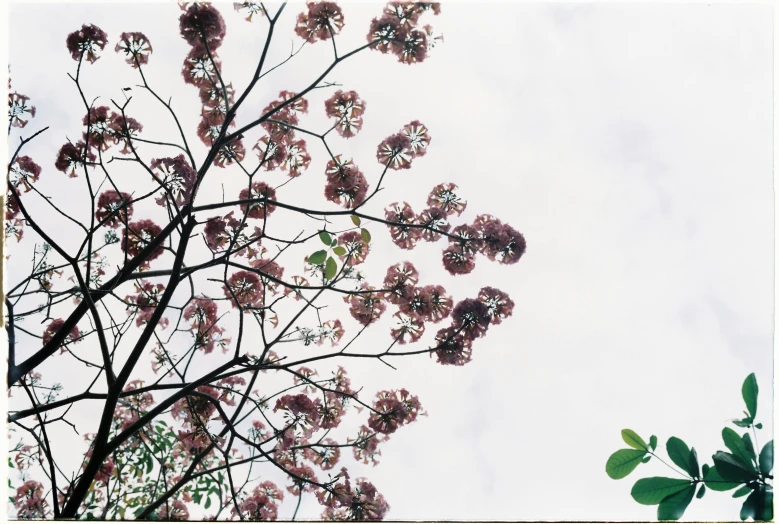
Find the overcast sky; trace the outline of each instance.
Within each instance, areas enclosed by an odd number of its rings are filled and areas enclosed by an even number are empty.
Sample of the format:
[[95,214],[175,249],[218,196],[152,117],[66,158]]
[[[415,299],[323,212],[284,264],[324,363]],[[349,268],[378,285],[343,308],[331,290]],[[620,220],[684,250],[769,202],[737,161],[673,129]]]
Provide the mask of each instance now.
[[[364,131],[352,141],[335,140],[338,151],[353,157],[371,181],[376,179],[375,146],[414,118],[429,126],[433,139],[428,153],[407,172],[391,173],[379,207],[400,199],[421,212],[429,189],[440,182],[455,182],[469,202],[464,221],[489,212],[525,234],[528,252],[518,264],[504,267],[480,257],[472,275],[454,278],[440,264],[441,244],[423,245],[413,252],[403,252],[375,225],[373,262],[412,260],[420,269],[422,283],[442,284],[460,301],[487,285],[506,290],[516,303],[515,315],[476,342],[473,362],[461,368],[441,367],[425,356],[396,360],[397,372],[378,363],[351,365],[353,380],[371,391],[402,386],[417,394],[430,415],[392,435],[377,468],[349,465],[355,476],[367,475],[391,504],[390,519],[467,520],[653,520],[657,508],[637,505],[630,496],[631,483],[642,476],[670,475],[654,460],[620,482],[605,476],[607,456],[623,446],[619,430],[630,427],[643,436],[680,437],[695,448],[703,461],[722,448],[720,429],[743,410],[739,387],[747,375],[755,371],[760,386],[761,444],[772,436],[774,205],[772,174],[773,12],[769,5],[551,4],[445,3],[440,17],[427,19],[445,38],[425,63],[409,67],[371,51],[339,66],[328,78],[358,92],[367,103]],[[179,67],[188,47],[179,37],[176,4],[24,4],[11,4],[10,48],[13,88],[31,97],[39,113],[25,131],[52,126],[28,151],[51,179],[50,194],[76,194],[82,189],[53,168],[54,153],[66,138],[78,135],[83,109],[67,73],[75,69],[63,41],[83,23],[95,23],[110,35],[104,58],[84,70],[87,98],[122,99],[120,88],[138,84],[133,72],[112,50],[121,31],[145,31],[155,48],[146,74],[165,99],[171,95],[192,141],[197,123],[197,90],[180,82]],[[265,36],[266,25],[246,22],[227,4],[220,4],[229,29],[221,51],[225,74],[239,90],[247,83]],[[329,58],[329,44],[319,43],[272,77],[245,108],[244,123],[282,89],[301,90]],[[378,16],[383,4],[343,4],[346,24],[338,45],[346,50],[362,43],[371,17]],[[710,491],[703,500],[693,500],[685,520],[733,520],[742,501]],[[151,101],[139,93],[129,112],[145,125],[144,136],[160,138],[172,129]],[[312,149],[313,165],[289,195],[322,199],[324,152]],[[295,39],[290,30],[302,5],[288,5],[274,57],[281,58]],[[323,94],[312,97],[310,128],[324,129]],[[11,247],[8,282],[26,271]],[[303,501],[303,517],[315,518],[322,509],[311,496]],[[361,343],[388,343],[388,330],[379,328]],[[211,186],[218,196],[220,184],[237,193],[227,178]],[[376,264],[374,281],[380,279],[387,264]]]

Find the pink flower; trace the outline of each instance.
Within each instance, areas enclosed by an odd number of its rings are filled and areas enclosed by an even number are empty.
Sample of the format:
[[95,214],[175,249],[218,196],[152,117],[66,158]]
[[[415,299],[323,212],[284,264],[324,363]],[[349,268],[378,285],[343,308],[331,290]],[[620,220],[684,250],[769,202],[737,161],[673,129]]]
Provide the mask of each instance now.
[[168,520],[171,521],[185,521],[189,520],[189,513],[185,503],[180,500],[174,500],[171,502],[167,502],[161,506],[158,515],[158,519],[162,521]]
[[[234,212],[232,211],[223,217],[212,217],[206,223],[204,230],[205,239],[209,249],[215,252],[223,251],[229,248],[235,251],[240,255],[246,255],[252,259],[257,253],[255,247],[260,245],[260,240],[262,236],[262,230],[258,227],[254,227],[252,236],[248,236],[246,232],[248,225],[233,217]],[[240,246],[247,246],[241,250]]]
[[109,114],[110,108],[106,106],[91,107],[89,111],[83,119],[83,125],[87,127],[87,131],[84,134],[84,139],[90,148],[96,148],[102,151],[106,151],[110,147],[110,143],[113,142],[113,131],[111,127],[112,121],[119,116],[114,111]]
[[[131,222],[128,227],[124,229],[123,239],[121,243],[122,248],[130,257],[134,257],[140,254],[152,240],[162,232],[162,228],[149,219],[145,219],[134,222]],[[145,260],[146,264],[162,255],[163,251],[162,246],[158,246]]]
[[425,317],[425,320],[435,323],[439,322],[450,315],[453,307],[453,299],[448,295],[443,287],[439,285],[433,286],[431,285],[424,288],[430,299],[430,307],[429,311]]
[[416,119],[402,128],[401,133],[409,139],[412,155],[416,157],[424,156],[431,139],[428,129],[422,123],[417,120]]
[[[251,190],[247,188],[242,190],[239,195],[239,200],[260,199],[276,200],[276,191],[264,182],[254,182],[251,187]],[[241,210],[250,218],[262,219],[271,214],[276,209],[275,205],[261,201],[245,204],[241,204]]]
[[313,469],[305,464],[300,466],[288,466],[285,470],[289,473],[292,480],[293,484],[287,487],[287,490],[294,495],[300,495],[301,491],[306,492],[312,492],[316,490],[316,486],[310,483],[313,482],[319,482]]
[[491,287],[484,287],[479,291],[478,300],[486,305],[492,324],[500,324],[502,320],[512,315],[514,303],[506,293]]
[[189,330],[195,338],[195,345],[196,349],[202,349],[207,354],[212,352],[217,344],[226,350],[226,346],[230,340],[221,336],[225,330],[216,325],[218,318],[218,311],[216,302],[212,300],[204,298],[199,298],[193,300],[184,311],[184,319],[191,324]]
[[264,290],[272,292],[274,294],[278,293],[279,288],[282,284],[278,282],[283,276],[284,268],[274,261],[269,259],[262,258],[251,261],[249,265],[261,272],[260,276],[263,287]]
[[25,192],[31,191],[33,183],[38,181],[41,173],[41,167],[28,156],[18,156],[14,161],[9,170],[8,177],[8,181],[19,190],[19,185],[24,187]]
[[228,279],[226,284],[223,288],[225,295],[236,308],[258,307],[264,298],[264,290],[259,278],[255,273],[247,271],[240,271],[235,273]]
[[469,251],[465,251],[460,247],[456,245],[451,245],[443,251],[443,263],[444,267],[450,274],[455,275],[468,274],[475,268],[474,254]]
[[306,143],[303,139],[299,139],[288,144],[286,148],[286,154],[281,167],[288,172],[288,176],[292,177],[296,177],[301,175],[303,171],[307,169],[311,161],[311,157],[306,150]]
[[252,18],[255,14],[261,13],[265,12],[261,4],[254,2],[235,2],[233,5],[235,10],[238,11],[245,9],[248,14],[246,20],[251,22]]
[[95,213],[96,219],[104,225],[111,228],[117,228],[125,224],[131,219],[133,212],[132,198],[129,194],[112,190],[105,190],[99,197],[97,203],[97,209]]
[[304,455],[306,459],[311,461],[325,471],[332,469],[338,462],[340,458],[340,449],[337,445],[337,442],[330,438],[326,438],[322,440],[321,445],[313,445],[304,450]]
[[353,443],[352,451],[355,459],[366,464],[371,463],[375,466],[378,462],[378,456],[382,454],[378,447],[379,443],[383,441],[382,438],[378,437],[375,433],[366,426],[362,425],[355,439],[349,439],[349,443]]
[[[223,90],[221,84],[206,82],[202,82],[199,93],[202,104],[203,102],[202,114],[211,124],[223,124],[228,110],[227,103],[233,104],[234,100],[234,89],[231,84],[227,84]],[[227,99],[225,99],[225,91],[227,94]]]
[[404,26],[397,17],[386,14],[379,19],[374,18],[371,23],[367,38],[367,42],[375,42],[372,48],[379,51],[384,54],[389,52],[393,43],[404,42],[406,35],[406,30]]
[[220,148],[215,157],[213,163],[218,167],[223,168],[230,165],[235,162],[240,162],[244,159],[246,151],[244,146],[240,138],[236,138]]
[[257,150],[257,155],[260,161],[260,166],[264,166],[267,171],[273,170],[279,167],[284,161],[287,154],[286,147],[282,144],[275,142],[269,137],[266,136],[260,139],[253,148]]
[[363,115],[365,108],[365,102],[360,99],[358,94],[354,91],[345,92],[339,89],[332,97],[325,101],[326,113],[328,117],[337,119],[336,128],[337,132],[345,138],[349,138],[357,134],[363,126]]
[[341,320],[335,319],[337,320],[324,322],[321,327],[321,332],[317,344],[322,345],[324,341],[329,340],[332,347],[336,346],[344,334],[344,330],[340,321]]
[[185,59],[182,69],[182,75],[186,83],[198,86],[204,83],[211,84],[217,84],[217,78],[216,71],[221,68],[221,63],[213,50],[210,57],[207,50],[201,43],[192,48]]
[[365,242],[357,231],[349,231],[338,236],[338,244],[346,249],[346,253],[338,258],[347,265],[354,266],[363,263],[370,251],[370,244]]
[[314,402],[304,394],[291,395],[287,394],[278,399],[274,408],[274,412],[280,410],[285,410],[287,414],[287,424],[294,428],[298,428],[302,433],[305,438],[310,437],[314,432],[320,428],[320,422],[321,416],[319,412],[319,402]]
[[75,145],[69,142],[63,145],[59,150],[55,164],[56,168],[64,173],[68,174],[72,178],[77,177],[76,170],[84,167],[85,161],[90,162],[94,162],[97,156],[89,150],[85,156],[85,143],[79,140]]
[[466,337],[454,327],[449,327],[441,330],[437,333],[435,338],[437,349],[430,354],[431,358],[434,353],[437,358],[437,363],[444,365],[450,365],[461,366],[471,361],[472,351],[472,341]]
[[408,414],[406,409],[404,403],[397,399],[388,392],[379,392],[373,406],[374,411],[370,414],[368,425],[370,428],[379,433],[386,434],[390,434],[396,431],[401,425],[405,424]]
[[[214,403],[219,401],[220,395],[219,391],[215,387],[204,385],[196,388],[197,392],[211,397],[214,401],[209,401],[201,396],[187,396],[176,401],[172,408],[171,413],[174,418],[182,420],[187,425],[194,426],[201,426],[205,425],[216,411]],[[210,443],[209,439],[206,444]]]
[[497,260],[503,264],[513,264],[517,262],[525,252],[526,247],[526,243],[523,235],[506,224],[502,224],[499,220],[489,215],[479,215],[474,222],[473,228],[477,230],[481,238],[481,247],[482,253],[492,260]]
[[315,2],[307,1],[308,13],[299,13],[295,30],[297,35],[306,40],[313,42],[320,40],[327,40],[339,33],[344,24],[343,14],[340,8],[335,2],[323,1]]
[[81,29],[69,34],[66,41],[67,47],[75,61],[80,61],[85,54],[86,60],[93,63],[98,59],[97,53],[105,48],[107,41],[107,34],[98,27],[91,24],[88,25],[84,24]]
[[148,39],[143,33],[137,32],[125,32],[120,35],[120,40],[115,47],[115,52],[120,53],[124,53],[126,57],[125,61],[134,68],[138,68],[142,64],[147,64],[152,51],[152,47]]
[[217,49],[221,44],[226,32],[224,21],[221,15],[216,8],[209,4],[203,3],[193,3],[180,17],[179,21],[181,34],[190,46],[198,46],[205,42],[211,51]]
[[408,298],[419,280],[419,274],[414,265],[407,261],[396,264],[388,268],[384,282],[384,289],[389,290],[385,292],[385,297],[390,303],[397,304]]
[[452,315],[453,327],[460,329],[464,336],[471,340],[480,337],[485,334],[490,323],[490,314],[488,306],[476,299],[466,299],[459,302],[453,310]]
[[384,304],[382,297],[379,293],[373,293],[374,288],[364,284],[353,294],[345,296],[343,300],[350,305],[350,313],[354,319],[364,326],[366,326],[380,318],[386,309],[386,304]]
[[427,39],[427,35],[424,31],[416,30],[411,30],[406,33],[402,41],[393,41],[390,46],[392,51],[398,58],[400,62],[408,64],[418,63],[424,61],[427,56],[428,43]]
[[112,137],[113,142],[117,144],[124,143],[121,153],[126,154],[132,152],[133,148],[131,143],[131,139],[136,136],[142,131],[143,127],[136,119],[113,113],[109,126],[109,132]]
[[405,202],[401,205],[395,202],[385,209],[385,217],[387,221],[392,223],[392,225],[388,225],[393,242],[399,247],[403,249],[413,249],[421,237],[423,230],[418,227],[409,227],[416,224],[417,218],[408,203]]
[[448,222],[446,213],[441,209],[437,207],[430,207],[419,214],[416,219],[418,224],[423,225],[430,229],[422,229],[421,237],[425,240],[434,242],[440,239],[442,235],[441,232],[447,233],[451,227]]
[[166,203],[172,200],[177,206],[182,206],[188,202],[192,195],[192,191],[198,176],[196,171],[191,167],[182,153],[174,158],[169,157],[165,158],[153,159],[150,164],[150,169],[158,171],[157,177],[165,188],[159,197],[155,199],[158,205],[165,207]]
[[15,92],[13,93],[9,92],[8,99],[8,115],[9,121],[13,127],[24,128],[28,122],[29,119],[25,118],[25,113],[29,113],[30,117],[34,117],[36,113],[36,108],[33,106],[28,106],[29,97]]
[[33,480],[28,480],[16,489],[16,494],[13,499],[14,504],[17,510],[17,517],[27,519],[43,519],[47,517],[48,513],[48,504],[44,498],[44,489],[42,484]]
[[457,186],[452,183],[443,183],[434,187],[428,197],[427,205],[433,207],[437,207],[449,215],[456,213],[458,216],[462,214],[467,204],[455,193]]
[[380,164],[384,165],[394,170],[410,168],[412,159],[414,155],[411,146],[410,139],[405,135],[401,133],[397,133],[388,137],[380,143],[377,149],[377,158]]
[[392,338],[402,345],[407,343],[407,337],[412,344],[419,340],[424,333],[425,329],[423,319],[414,315],[406,315],[400,312],[396,312],[393,316],[397,319],[397,324],[390,331]]
[[[155,285],[145,280],[141,280],[141,285],[135,284],[136,291],[136,295],[129,295],[124,299],[132,305],[128,305],[128,309],[135,309],[138,313],[135,324],[139,327],[148,322],[155,310],[164,291],[164,287],[161,283]],[[164,329],[168,324],[168,319],[162,318],[158,324]]]
[[[43,344],[45,345],[49,343],[54,335],[61,330],[65,323],[64,319],[55,319],[48,325],[43,334]],[[72,343],[79,342],[81,336],[78,328],[74,326],[66,337],[62,343],[62,346]]]
[[[330,392],[325,392],[325,403],[318,405],[318,407],[320,418],[320,427],[326,429],[332,429],[337,427],[341,424],[341,419],[345,411],[344,406],[340,399],[343,396]],[[335,462],[337,462],[337,453],[336,455]]]

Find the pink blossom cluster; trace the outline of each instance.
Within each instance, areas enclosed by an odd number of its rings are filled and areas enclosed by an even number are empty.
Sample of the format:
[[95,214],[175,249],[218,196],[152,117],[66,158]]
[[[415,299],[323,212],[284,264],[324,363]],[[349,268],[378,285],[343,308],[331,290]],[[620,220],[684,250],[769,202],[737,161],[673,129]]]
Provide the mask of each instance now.
[[506,293],[491,287],[485,287],[480,290],[477,299],[465,299],[457,304],[452,313],[452,324],[448,327],[440,330],[435,336],[436,348],[431,355],[435,354],[439,364],[461,366],[471,361],[472,355],[472,344],[475,339],[484,336],[489,326],[499,324],[513,313],[514,303]]
[[344,19],[342,11],[336,2],[326,1],[309,1],[307,4],[308,11],[298,15],[295,31],[297,35],[306,40],[312,42],[328,40],[340,32],[344,25]]
[[190,304],[184,309],[184,320],[189,322],[189,330],[192,334],[195,340],[195,348],[201,350],[206,354],[211,353],[217,346],[221,346],[226,352],[226,347],[230,340],[227,338],[223,337],[224,329],[217,325],[218,317],[218,307],[215,301],[205,298],[197,298],[192,300]]
[[366,104],[355,91],[351,91],[345,92],[339,89],[332,97],[325,101],[325,107],[327,116],[337,120],[335,128],[340,135],[346,138],[354,137],[362,128],[363,122],[363,115],[365,110]]
[[327,162],[326,169],[327,182],[324,193],[326,199],[335,203],[341,205],[347,209],[353,208],[360,204],[365,200],[368,190],[368,184],[364,175],[351,160],[342,160],[341,155],[337,155],[331,160]]
[[401,63],[412,64],[421,62],[426,59],[428,50],[439,37],[432,37],[432,28],[428,25],[418,28],[420,15],[427,11],[431,11],[437,16],[440,12],[440,2],[408,2],[389,2],[386,6],[381,17],[372,19],[367,37],[368,42],[372,43],[372,48],[384,54],[391,53],[396,56]]
[[[141,280],[140,284],[134,283],[136,293],[131,295],[126,296],[125,300],[128,304],[128,310],[133,310],[137,312],[136,321],[136,326],[140,327],[148,322],[154,312],[165,289],[162,284],[154,284],[145,280]],[[169,320],[163,317],[159,321],[159,325],[163,330],[167,327]]]
[[380,164],[384,165],[393,170],[405,169],[409,169],[413,160],[418,157],[424,156],[431,139],[428,129],[420,122],[416,120],[403,127],[399,132],[384,139],[379,145],[377,149],[377,159]]
[[268,135],[260,139],[255,146],[260,163],[268,171],[280,168],[293,178],[301,175],[308,167],[311,161],[311,157],[308,152],[305,140],[296,138],[294,127],[299,125],[299,116],[308,112],[308,104],[307,100],[293,92],[284,90],[279,93],[279,97],[267,105],[263,110],[263,121],[261,125]]
[[[245,255],[250,259],[255,258],[260,251],[255,247],[260,245],[260,241],[262,237],[262,229],[254,225],[252,234],[247,234],[249,226],[246,222],[234,217],[234,211],[230,211],[226,216],[209,218],[204,228],[204,236],[207,245],[212,252],[221,252],[230,250],[240,256]],[[247,246],[242,248],[239,246]]]
[[378,492],[373,484],[363,478],[358,478],[352,486],[347,469],[342,467],[339,477],[344,479],[326,490],[318,491],[317,496],[320,503],[326,507],[321,516],[324,520],[350,520],[365,521],[382,520],[390,508],[383,496]]
[[[262,521],[277,520],[278,516],[278,503],[283,501],[284,494],[272,481],[263,481],[251,491],[251,494],[242,501],[238,506],[242,519],[246,519],[252,521]],[[234,517],[238,517],[234,507],[232,511]]]

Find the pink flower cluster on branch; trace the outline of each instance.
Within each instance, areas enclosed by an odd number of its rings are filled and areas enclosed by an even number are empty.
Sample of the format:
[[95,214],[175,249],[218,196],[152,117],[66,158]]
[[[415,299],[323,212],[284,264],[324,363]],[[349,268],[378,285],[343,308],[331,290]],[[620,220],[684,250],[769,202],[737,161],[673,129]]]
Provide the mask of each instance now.
[[420,15],[426,11],[431,11],[436,15],[440,13],[440,3],[413,2],[388,2],[381,17],[373,19],[366,39],[373,44],[372,48],[384,54],[391,53],[395,55],[401,63],[411,64],[421,62],[426,59],[428,50],[439,37],[430,38],[432,31],[429,25],[421,29],[417,27]]
[[352,208],[360,204],[366,199],[369,186],[364,174],[353,164],[352,160],[344,161],[341,160],[341,155],[336,155],[333,160],[328,161],[326,168],[326,172],[327,182],[324,193],[326,199],[342,206],[347,209]]
[[21,128],[25,127],[29,120],[26,116],[28,113],[30,118],[36,117],[36,108],[33,106],[28,106],[29,97],[16,92],[10,92],[10,88],[9,86],[8,103],[8,117],[10,126]]
[[67,47],[74,61],[80,61],[84,58],[92,64],[99,59],[98,53],[103,50],[108,42],[108,38],[106,33],[98,27],[91,24],[84,24],[81,29],[69,34],[66,41]]
[[133,67],[137,68],[148,63],[149,57],[153,50],[148,38],[143,33],[137,32],[122,32],[119,42],[115,45],[115,52],[120,53],[124,53],[126,62]]
[[328,40],[340,32],[344,25],[344,17],[341,9],[335,2],[325,1],[309,1],[307,4],[308,11],[298,15],[295,31],[297,35],[306,40],[312,42]]

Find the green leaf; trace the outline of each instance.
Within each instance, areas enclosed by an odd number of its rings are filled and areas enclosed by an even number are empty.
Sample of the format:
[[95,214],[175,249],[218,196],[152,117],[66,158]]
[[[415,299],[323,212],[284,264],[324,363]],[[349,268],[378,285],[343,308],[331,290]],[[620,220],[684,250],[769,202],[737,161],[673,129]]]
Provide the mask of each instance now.
[[343,246],[338,246],[333,249],[334,254],[339,255],[337,256],[342,256],[346,255],[347,251]]
[[701,473],[700,472],[699,464],[698,460],[697,453],[694,447],[690,451],[689,460],[690,468],[687,473],[696,478],[700,478]]
[[669,458],[680,468],[692,476],[695,476],[691,472],[690,455],[691,453],[689,448],[685,442],[675,436],[668,439],[666,444],[666,448]]
[[362,240],[366,243],[370,243],[371,239],[371,236],[368,230],[364,228],[362,228],[360,233]]
[[206,502],[204,506],[204,509],[208,509],[211,505],[211,501],[210,496],[206,498]]
[[625,477],[631,473],[638,465],[646,455],[646,451],[631,449],[621,449],[611,455],[607,461],[606,467],[606,471],[609,477],[613,479],[620,479]]
[[704,464],[701,466],[704,478],[707,475],[710,468],[707,464]]
[[744,418],[746,419],[738,420],[733,420],[732,423],[737,426],[740,427],[745,428],[749,427],[752,423],[752,419],[750,418]]
[[355,215],[351,215],[351,217],[350,217],[352,222],[355,226],[359,227],[361,223],[361,218]]
[[315,252],[308,257],[308,263],[315,265],[320,264],[324,262],[327,256],[327,252],[325,250],[321,250]]
[[725,444],[734,456],[738,458],[751,471],[756,471],[752,461],[754,454],[750,454],[745,445],[743,440],[736,432],[727,427],[722,429],[722,437]]
[[757,403],[758,387],[755,375],[753,372],[745,380],[742,386],[742,396],[746,405],[750,415],[753,419],[756,417]]
[[646,451],[648,447],[644,440],[638,435],[633,431],[629,429],[623,429],[621,433],[623,441],[633,448],[640,450]]
[[337,272],[337,266],[336,262],[332,257],[328,257],[326,262],[325,271],[325,279],[330,280],[334,278]]
[[757,475],[753,468],[751,469],[746,465],[736,456],[728,453],[719,451],[712,456],[718,473],[725,481],[732,482],[736,482],[739,484],[751,481],[756,479]]
[[651,455],[649,455],[647,456],[640,461],[643,463],[648,463],[651,459],[652,458]]
[[716,491],[727,491],[735,488],[741,484],[740,482],[727,482],[720,474],[716,466],[709,468],[704,468],[705,471],[703,479],[709,489]]
[[684,490],[669,496],[662,500],[658,507],[657,516],[658,520],[677,520],[682,517],[686,509],[692,500],[695,493],[695,485],[692,484]]
[[658,440],[656,436],[655,435],[651,435],[649,445],[653,452],[656,448]]
[[762,487],[753,491],[743,504],[740,514],[740,519],[745,520],[752,517],[755,521],[761,520],[766,521],[773,519],[773,495],[771,491],[767,491]]
[[749,455],[752,460],[756,461],[757,457],[750,435],[746,433],[742,435],[742,440],[745,449]]
[[751,487],[747,485],[743,485],[737,490],[732,494],[732,498],[738,498],[744,496],[748,494],[752,491]]
[[759,424],[755,424],[755,427],[758,429],[762,429],[763,426],[762,423],[757,423]]
[[773,439],[764,446],[760,453],[759,460],[759,464],[760,472],[766,475],[770,474],[773,467]]
[[706,488],[705,484],[701,483],[695,498],[702,499],[705,494],[706,490]]
[[328,232],[323,230],[319,232],[319,237],[320,239],[325,245],[330,246],[332,242],[332,238]]
[[692,485],[689,480],[660,477],[651,477],[638,480],[631,490],[631,494],[635,501],[641,504],[648,505],[653,505],[660,504],[664,499],[681,491],[685,490]]

